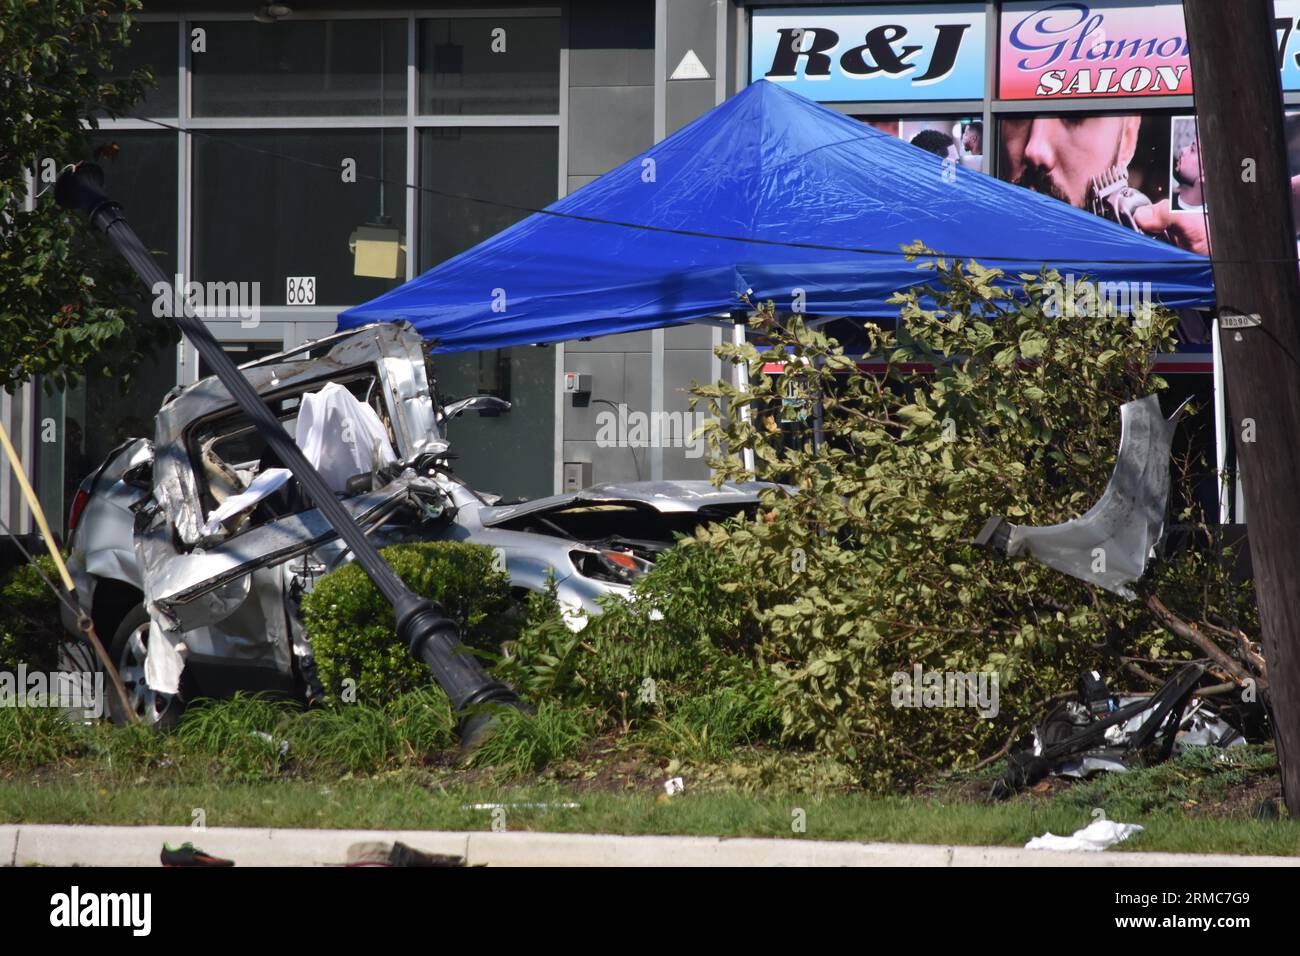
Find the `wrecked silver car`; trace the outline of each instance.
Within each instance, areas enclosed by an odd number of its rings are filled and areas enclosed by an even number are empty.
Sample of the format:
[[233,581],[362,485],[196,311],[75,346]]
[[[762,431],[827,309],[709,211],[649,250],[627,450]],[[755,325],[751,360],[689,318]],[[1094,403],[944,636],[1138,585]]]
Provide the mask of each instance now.
[[[309,701],[321,695],[309,641],[300,621],[300,599],[322,575],[350,560],[350,553],[216,378],[209,378],[171,393],[158,413],[155,437],[134,439],[118,447],[79,488],[70,519],[68,567],[127,688],[132,708],[146,723],[173,723],[187,698],[267,689]],[[407,325],[381,324],[339,334],[241,366],[243,372],[376,545],[423,540],[455,540],[491,546],[519,591],[544,590],[551,581],[571,628],[580,629],[602,595],[624,595],[677,534],[757,507],[760,484],[715,486],[707,481],[660,481],[610,485],[509,505],[467,486],[451,469],[444,423],[464,410],[509,404],[485,395],[438,407],[419,335]]]

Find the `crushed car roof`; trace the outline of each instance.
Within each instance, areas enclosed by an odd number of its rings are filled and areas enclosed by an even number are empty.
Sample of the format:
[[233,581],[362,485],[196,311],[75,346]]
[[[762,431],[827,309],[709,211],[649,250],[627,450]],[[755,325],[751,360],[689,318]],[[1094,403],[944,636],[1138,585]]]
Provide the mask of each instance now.
[[716,487],[710,480],[664,480],[638,483],[631,486],[613,483],[599,485],[579,491],[512,504],[479,509],[482,525],[490,527],[524,516],[558,511],[582,504],[624,504],[651,508],[662,513],[689,513],[713,506],[731,506],[753,502],[758,492],[773,485],[758,482],[728,483]]
[[[373,365],[383,381],[382,396],[394,432],[393,439],[402,459],[446,447],[437,423],[424,362],[422,339],[408,323],[382,323],[335,336],[241,366],[241,371],[260,394],[329,379],[351,369]],[[224,385],[212,376],[185,388],[167,400],[157,414],[154,446],[156,457],[154,476],[155,495],[174,517],[176,530],[183,542],[191,546],[200,540],[202,521],[199,491],[192,464],[181,442],[187,428],[198,419],[236,407]],[[327,346],[323,355],[310,353]]]

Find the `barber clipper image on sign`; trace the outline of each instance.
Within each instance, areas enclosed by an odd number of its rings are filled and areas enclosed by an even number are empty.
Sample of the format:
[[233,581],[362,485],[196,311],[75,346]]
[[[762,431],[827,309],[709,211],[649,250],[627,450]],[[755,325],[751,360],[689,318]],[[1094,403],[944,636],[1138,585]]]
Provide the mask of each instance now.
[[1088,211],[1141,233],[1199,254],[1208,254],[1208,239],[1203,216],[1182,214],[1172,208],[1170,198],[1170,116],[1159,113],[1121,115],[1079,112],[1055,115],[1015,114],[999,119],[1001,138],[998,177]]
[[[1152,206],[1152,202],[1144,193],[1130,185],[1128,166],[1114,165],[1101,176],[1093,178],[1090,187],[1092,213],[1141,233],[1143,232],[1137,221],[1138,210]],[[1165,241],[1172,241],[1165,230],[1154,234]]]

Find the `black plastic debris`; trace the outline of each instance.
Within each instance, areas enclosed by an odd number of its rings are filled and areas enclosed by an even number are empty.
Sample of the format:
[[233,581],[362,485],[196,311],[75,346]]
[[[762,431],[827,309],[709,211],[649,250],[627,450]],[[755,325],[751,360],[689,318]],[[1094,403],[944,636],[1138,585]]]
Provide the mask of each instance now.
[[[1035,729],[1035,746],[1011,755],[1003,778],[996,782],[991,795],[1001,800],[1030,787],[1050,775],[1070,771],[1069,775],[1082,776],[1096,770],[1125,770],[1133,766],[1147,766],[1169,760],[1195,691],[1206,669],[1200,664],[1183,665],[1155,694],[1120,704],[1110,696],[1101,677],[1093,672],[1081,678],[1079,698],[1053,706]],[[1225,732],[1203,742],[1222,746],[1231,741],[1224,738],[1230,733],[1239,739],[1239,735],[1228,727]]]

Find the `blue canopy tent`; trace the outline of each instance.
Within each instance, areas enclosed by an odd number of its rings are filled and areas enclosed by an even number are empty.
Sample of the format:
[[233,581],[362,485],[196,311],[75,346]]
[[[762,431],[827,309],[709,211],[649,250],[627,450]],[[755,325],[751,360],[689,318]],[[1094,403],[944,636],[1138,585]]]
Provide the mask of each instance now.
[[1170,308],[1209,308],[1214,304],[1210,260],[1153,240],[1053,199],[953,164],[766,81],[759,81],[643,153],[581,189],[398,288],[340,315],[339,330],[377,321],[408,320],[441,351],[452,352],[559,341],[688,323],[735,310],[743,293],[791,312],[794,290],[802,288],[806,314],[884,319],[898,315],[886,302],[895,291],[932,279],[898,250],[917,240],[950,257],[970,258],[1015,273],[1050,266],[1107,282],[1150,282],[1153,296]]

